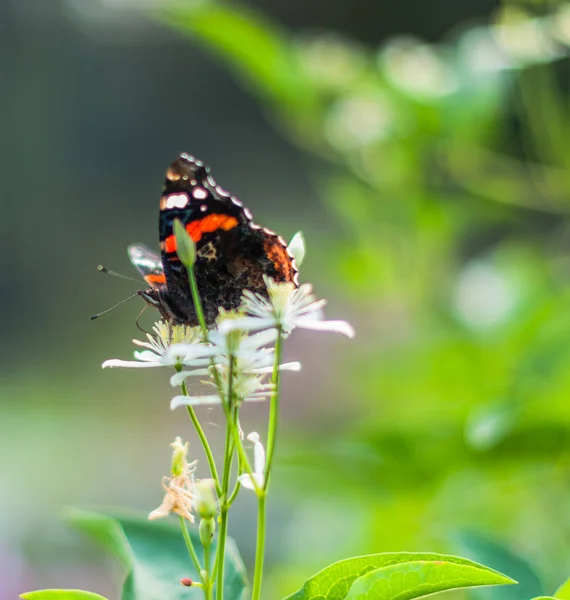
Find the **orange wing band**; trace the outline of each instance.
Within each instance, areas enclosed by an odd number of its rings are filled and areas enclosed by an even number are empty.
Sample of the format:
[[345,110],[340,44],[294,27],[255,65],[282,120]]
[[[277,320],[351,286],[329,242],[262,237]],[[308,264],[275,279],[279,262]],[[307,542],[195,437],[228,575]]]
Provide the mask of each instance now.
[[[219,214],[211,214],[204,218],[190,223],[186,226],[186,230],[194,242],[197,243],[201,240],[203,234],[215,231],[219,229],[227,231],[238,225],[238,221],[235,217]],[[169,235],[164,242],[164,250],[168,253],[176,252],[176,239],[174,235]]]
[[144,277],[144,278],[147,283],[152,286],[154,285],[167,283],[166,282],[166,278],[164,274],[149,274]]

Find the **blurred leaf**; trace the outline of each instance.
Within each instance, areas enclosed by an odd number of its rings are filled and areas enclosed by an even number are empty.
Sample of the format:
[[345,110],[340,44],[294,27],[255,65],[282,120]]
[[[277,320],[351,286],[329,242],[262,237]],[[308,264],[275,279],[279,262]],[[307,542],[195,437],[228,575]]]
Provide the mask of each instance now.
[[517,583],[509,578],[486,567],[465,561],[463,565],[455,561],[451,562],[439,560],[415,561],[398,565],[394,565],[376,570],[358,579],[350,589],[345,600],[405,600],[417,598],[447,590],[477,586],[500,585]]
[[559,600],[570,600],[570,579],[568,579],[555,593],[555,597]]
[[25,600],[108,600],[100,595],[82,590],[64,589],[47,589],[45,590],[39,590],[22,594],[19,597]]
[[540,596],[533,599],[531,600],[560,600],[559,598],[552,596]]
[[234,2],[228,4],[206,0],[202,2],[192,2],[169,4],[159,13],[167,23],[194,36],[211,47],[254,85],[254,92],[263,94],[273,100],[291,107],[310,109],[316,105],[316,96],[312,86],[299,67],[294,49],[287,36],[276,24],[248,7]]
[[[391,585],[395,586],[403,584],[402,572],[409,571],[414,579],[425,578],[425,582],[420,585],[420,591],[431,586],[431,593],[452,587],[435,588],[436,582],[432,582],[429,572],[433,570],[436,579],[442,580],[446,573],[455,573],[449,577],[461,577],[465,580],[475,582],[464,585],[485,585],[515,583],[511,579],[471,561],[457,557],[432,553],[387,553],[356,557],[339,561],[327,567],[308,580],[299,591],[289,596],[284,600],[340,600],[344,598],[359,598],[354,594],[366,593],[372,585],[375,591]],[[353,583],[361,578],[366,579],[370,585],[362,587],[354,588]],[[391,598],[393,595],[381,596],[373,595],[374,599]],[[418,597],[413,595],[398,596],[403,599]],[[375,575],[380,572],[377,578],[367,579],[371,575]],[[456,579],[452,582],[455,587],[460,587]]]
[[519,582],[518,586],[499,591],[495,590],[488,590],[472,592],[469,594],[478,600],[527,600],[545,593],[539,576],[531,564],[525,559],[510,549],[501,544],[482,535],[471,532],[463,532],[455,536],[455,542],[459,551],[473,559],[489,565],[493,568],[508,573]]
[[[188,600],[188,590],[180,585],[180,579],[187,578],[199,580],[200,576],[196,571],[189,556],[179,527],[168,521],[150,522],[145,515],[130,513],[118,514],[114,511],[98,513],[71,508],[68,519],[76,527],[97,541],[114,554],[128,571],[122,593],[122,600],[155,600],[161,598]],[[228,600],[242,600],[250,595],[246,571],[233,540],[228,539],[226,546],[226,556],[224,580],[224,590]],[[203,565],[204,556],[198,533],[194,531],[189,532],[199,559]],[[211,550],[215,552],[215,542]]]

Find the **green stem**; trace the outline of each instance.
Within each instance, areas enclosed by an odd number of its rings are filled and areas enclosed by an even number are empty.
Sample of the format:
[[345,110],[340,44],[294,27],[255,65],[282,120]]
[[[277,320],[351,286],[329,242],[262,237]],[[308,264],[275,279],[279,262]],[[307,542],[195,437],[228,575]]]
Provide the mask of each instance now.
[[186,522],[183,517],[179,517],[179,521],[188,552],[193,562],[197,572],[203,583],[202,574],[202,568],[200,564],[199,560],[194,548],[188,531]]
[[193,267],[187,267],[187,270],[190,288],[196,312],[198,322],[202,330],[204,337],[204,341],[208,341],[208,327],[207,327],[200,298],[197,284],[195,276]]
[[[203,430],[193,407],[187,405],[187,410],[202,444],[209,466],[212,478],[214,479],[217,493],[220,497],[221,493],[220,481],[212,451],[209,444],[206,436]],[[183,381],[181,385],[181,390],[184,396],[189,396],[188,392],[186,382]]]
[[[224,396],[220,378],[216,368],[214,359],[212,359],[211,364],[213,372],[213,377],[216,385],[220,391],[220,395],[225,415],[228,422],[231,422],[232,435],[234,439],[234,443],[243,466],[248,474],[252,475],[252,470],[246,453],[241,442],[237,426],[237,419],[233,418],[229,404],[229,402],[224,402]],[[198,320],[203,332],[204,337],[204,341],[208,341],[208,331],[203,312],[202,306],[194,273],[193,267],[187,267],[188,278],[191,292],[197,315]],[[259,487],[254,484],[256,493],[260,491]],[[221,488],[217,494],[221,497]]]
[[211,557],[211,546],[210,544],[204,547],[205,565],[206,576],[204,582],[204,594],[206,600],[213,600],[213,582],[214,580],[210,569]]
[[261,592],[262,579],[264,559],[266,516],[266,494],[263,490],[258,496],[257,538],[256,547],[256,552],[253,587],[252,600],[259,600]]
[[[233,425],[233,420],[227,419],[226,426],[225,453],[221,495],[220,496],[220,526],[214,571],[214,573],[217,569],[217,577],[216,600],[223,600],[223,592],[225,553],[225,543],[226,543],[229,514],[228,495],[232,461],[234,448],[232,444],[231,429]],[[235,362],[235,358],[232,354],[229,358],[228,375],[228,388],[227,392],[228,404],[230,408],[229,412],[235,414],[235,410],[231,408],[234,402],[233,393],[233,374]]]
[[267,454],[263,486],[265,492],[267,489],[274,456],[279,418],[280,374],[279,366],[281,361],[282,349],[282,327],[277,327],[277,337],[275,345],[274,361],[272,377],[272,381],[274,388],[270,400],[270,404],[269,421],[267,443]]

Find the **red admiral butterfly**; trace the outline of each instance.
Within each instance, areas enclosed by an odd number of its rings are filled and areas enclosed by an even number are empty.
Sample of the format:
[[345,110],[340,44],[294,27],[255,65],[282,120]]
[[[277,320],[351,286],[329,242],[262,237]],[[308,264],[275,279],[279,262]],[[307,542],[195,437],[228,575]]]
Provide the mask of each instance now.
[[197,325],[197,318],[190,291],[186,270],[177,256],[173,222],[179,218],[196,245],[195,273],[206,320],[209,326],[215,323],[220,307],[229,310],[240,306],[243,289],[247,289],[267,296],[263,275],[267,275],[278,282],[292,282],[298,285],[298,271],[284,239],[273,232],[254,223],[251,212],[215,182],[205,164],[189,155],[183,153],[167,170],[160,206],[159,229],[161,255],[142,245],[131,245],[128,250],[130,259],[150,287],[137,293],[150,305],[158,308],[163,318],[171,323]]

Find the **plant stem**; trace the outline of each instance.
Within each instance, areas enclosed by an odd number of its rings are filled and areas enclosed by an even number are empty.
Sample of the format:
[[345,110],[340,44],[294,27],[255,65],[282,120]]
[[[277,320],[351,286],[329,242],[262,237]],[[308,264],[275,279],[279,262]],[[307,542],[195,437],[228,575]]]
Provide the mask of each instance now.
[[196,312],[198,322],[201,328],[204,335],[204,341],[207,341],[208,335],[208,327],[207,327],[200,298],[197,284],[195,276],[193,267],[187,267],[188,278],[189,280],[190,289]]
[[204,594],[206,600],[213,600],[213,581],[214,581],[210,567],[211,560],[211,545],[204,546],[205,566],[206,576],[204,582]]
[[[214,571],[217,571],[217,577],[216,600],[223,600],[223,592],[225,553],[225,545],[226,541],[229,516],[229,510],[228,497],[231,467],[234,449],[232,442],[231,429],[234,425],[233,419],[226,419],[226,428],[225,453],[221,495],[220,496],[220,526]],[[233,374],[235,362],[235,358],[232,354],[229,358],[228,375],[228,386],[227,395],[230,414],[235,414],[237,409],[233,408],[234,399],[233,396]]]
[[261,592],[265,547],[266,511],[266,499],[270,473],[274,455],[279,417],[280,375],[279,366],[281,361],[282,347],[282,327],[278,327],[275,348],[272,382],[274,387],[270,400],[270,410],[267,443],[267,456],[262,489],[256,491],[258,502],[257,536],[253,591],[252,600],[259,600]]
[[197,572],[202,580],[202,568],[200,564],[199,560],[194,548],[190,537],[188,531],[186,522],[183,517],[179,517],[179,521],[188,552],[193,562]]
[[265,491],[261,491],[258,495],[257,541],[256,544],[256,552],[252,600],[259,600],[261,592],[262,579],[264,559],[266,515],[266,495]]
[[280,376],[279,366],[281,361],[282,349],[282,326],[277,327],[277,337],[275,345],[274,361],[272,377],[272,381],[274,388],[270,400],[270,404],[269,421],[267,443],[267,456],[264,477],[263,490],[266,491],[268,486],[270,473],[273,462],[279,418]]
[[[193,407],[187,405],[187,410],[202,444],[209,466],[212,477],[214,480],[218,496],[221,496],[221,490],[219,478],[213,454],[207,439],[196,414]],[[181,387],[182,392],[185,396],[189,396],[187,388],[186,382],[182,382]]]

